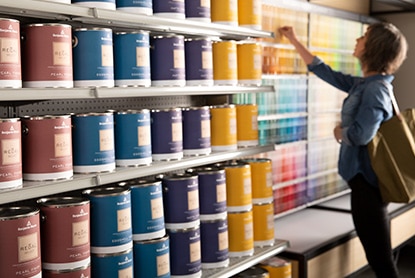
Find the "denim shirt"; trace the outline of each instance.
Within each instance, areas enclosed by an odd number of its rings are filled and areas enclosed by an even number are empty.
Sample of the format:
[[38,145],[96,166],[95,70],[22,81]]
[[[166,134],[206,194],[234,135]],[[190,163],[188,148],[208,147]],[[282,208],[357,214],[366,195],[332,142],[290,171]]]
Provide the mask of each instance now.
[[342,141],[339,154],[338,169],[340,175],[344,180],[349,181],[358,174],[362,174],[371,185],[377,186],[377,178],[371,166],[370,160],[367,149],[367,145],[375,135],[382,122],[391,118],[393,114],[393,108],[389,92],[392,88],[391,83],[395,76],[390,75],[375,75],[364,78],[349,75],[334,71],[319,58],[315,57],[312,63],[308,65],[308,69],[323,80],[342,91],[349,93],[343,102],[341,113]]

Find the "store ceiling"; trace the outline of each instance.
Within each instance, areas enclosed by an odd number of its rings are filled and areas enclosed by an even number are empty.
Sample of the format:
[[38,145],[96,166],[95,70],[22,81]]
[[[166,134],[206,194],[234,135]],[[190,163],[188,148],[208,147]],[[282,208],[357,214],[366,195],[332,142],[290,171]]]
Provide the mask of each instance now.
[[415,10],[415,0],[371,0],[371,14],[385,13],[408,12],[414,12]]

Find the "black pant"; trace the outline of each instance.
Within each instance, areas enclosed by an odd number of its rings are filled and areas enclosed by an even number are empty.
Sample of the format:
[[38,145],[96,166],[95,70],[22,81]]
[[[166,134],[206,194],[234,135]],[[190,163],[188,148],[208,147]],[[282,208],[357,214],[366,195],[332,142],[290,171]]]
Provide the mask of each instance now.
[[368,262],[378,278],[394,278],[399,277],[397,268],[393,258],[393,252],[391,247],[390,230],[390,221],[387,209],[387,204],[382,201],[379,190],[369,184],[362,175],[359,174],[348,182],[351,189],[351,207],[353,220],[357,234],[364,248]]

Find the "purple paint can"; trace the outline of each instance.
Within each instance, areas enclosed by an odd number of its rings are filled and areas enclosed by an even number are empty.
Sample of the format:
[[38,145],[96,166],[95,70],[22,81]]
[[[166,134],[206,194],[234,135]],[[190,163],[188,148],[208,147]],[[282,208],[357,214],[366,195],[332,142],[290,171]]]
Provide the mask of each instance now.
[[210,0],[201,0],[197,1],[187,0],[185,2],[185,11],[186,19],[207,22],[211,22],[211,7]]
[[165,212],[165,224],[167,229],[181,229],[192,228],[200,224],[198,178],[197,176],[189,173],[179,173],[161,177],[163,192],[163,201]]
[[190,278],[201,277],[201,247],[200,226],[195,227],[186,229],[169,229],[167,230],[170,240],[170,255],[171,277],[188,277]]
[[189,173],[197,174],[198,178],[199,192],[200,220],[214,220],[221,219],[227,216],[226,188],[226,179],[225,170],[218,167],[211,166],[213,167],[201,167],[189,169],[186,171]]
[[185,63],[186,81],[186,85],[196,85],[194,86],[205,85],[210,86],[214,85],[213,74],[213,67],[212,44],[212,40],[205,38],[198,39],[187,39],[185,42]]
[[210,124],[210,109],[207,105],[202,107],[188,107],[182,109],[183,133],[183,150],[184,156],[189,156],[206,155],[211,153],[211,147]]
[[153,0],[153,14],[156,16],[184,19],[185,17],[185,0]]
[[151,86],[186,86],[185,73],[185,59],[184,40],[184,36],[174,35],[170,36],[156,36],[151,38],[150,43],[151,79],[152,79]]
[[156,110],[151,110],[151,134],[152,156],[153,161],[160,161],[177,160],[183,158],[183,136],[182,131],[183,127],[182,118],[182,112],[180,108],[170,108],[172,109]]
[[200,227],[201,233],[201,255],[202,267],[207,269],[212,268],[225,267],[229,265],[229,257],[228,232],[227,217],[216,220],[205,221],[201,221]]

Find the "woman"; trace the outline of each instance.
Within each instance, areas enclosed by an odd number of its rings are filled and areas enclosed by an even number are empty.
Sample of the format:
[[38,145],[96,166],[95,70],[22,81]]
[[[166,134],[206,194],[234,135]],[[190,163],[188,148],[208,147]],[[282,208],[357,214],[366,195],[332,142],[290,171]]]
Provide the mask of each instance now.
[[309,70],[323,80],[349,94],[344,101],[341,112],[341,123],[334,128],[334,137],[341,145],[338,165],[339,173],[348,184],[351,189],[351,209],[353,220],[357,234],[364,248],[367,260],[377,277],[393,278],[398,277],[398,272],[391,247],[389,217],[387,210],[387,203],[382,202],[376,176],[371,166],[367,149],[367,145],[375,135],[382,122],[391,118],[393,114],[393,109],[389,92],[392,88],[393,73],[399,68],[406,57],[407,49],[406,39],[394,25],[387,23],[374,23],[368,27],[366,33],[356,40],[356,44],[353,55],[360,61],[363,74],[363,77],[356,77],[334,71],[320,59],[312,54],[297,38],[294,29],[288,26],[279,28],[279,32],[286,37],[295,48],[307,65]]

